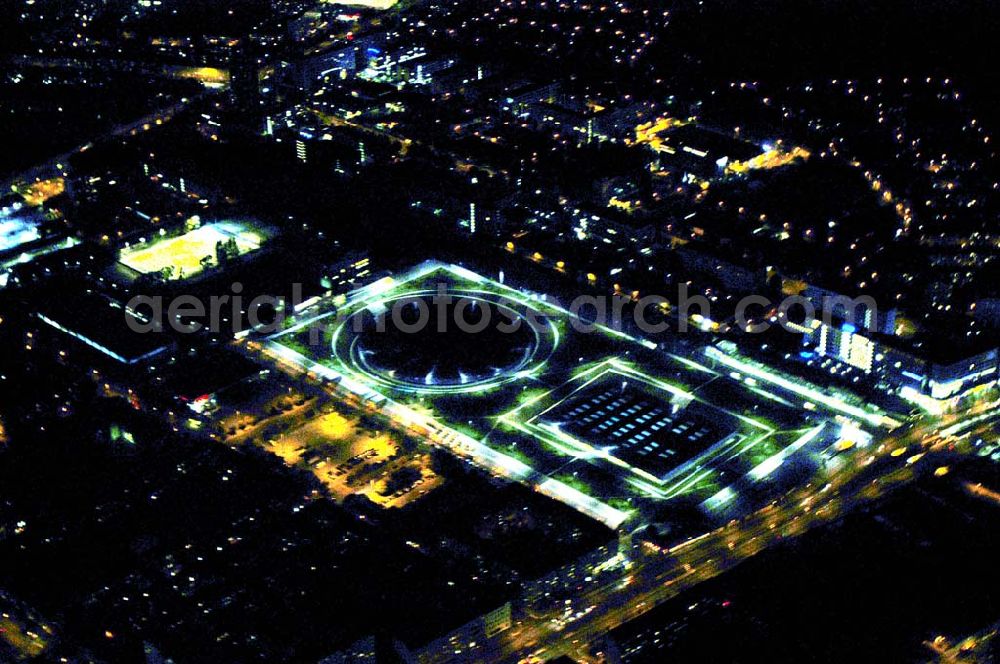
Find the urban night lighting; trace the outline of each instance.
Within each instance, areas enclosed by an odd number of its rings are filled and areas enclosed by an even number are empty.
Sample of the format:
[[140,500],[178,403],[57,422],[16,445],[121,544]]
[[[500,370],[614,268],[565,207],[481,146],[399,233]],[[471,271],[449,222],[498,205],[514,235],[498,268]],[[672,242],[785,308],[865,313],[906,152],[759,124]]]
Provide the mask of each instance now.
[[0,136],[0,472],[0,662],[450,664],[1000,661],[1000,341],[1000,163],[995,62],[1000,10],[998,3],[846,3],[622,2],[325,0],[23,1],[0,7]]

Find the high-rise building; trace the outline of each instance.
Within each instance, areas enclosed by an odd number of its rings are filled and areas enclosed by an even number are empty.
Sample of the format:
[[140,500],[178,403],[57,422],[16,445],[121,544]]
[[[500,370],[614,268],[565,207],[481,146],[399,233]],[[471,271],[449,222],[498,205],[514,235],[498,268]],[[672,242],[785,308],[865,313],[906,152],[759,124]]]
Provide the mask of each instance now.
[[230,73],[229,80],[230,94],[235,104],[243,110],[250,110],[256,108],[260,103],[260,92],[258,62],[249,45],[242,43],[233,50],[230,62]]

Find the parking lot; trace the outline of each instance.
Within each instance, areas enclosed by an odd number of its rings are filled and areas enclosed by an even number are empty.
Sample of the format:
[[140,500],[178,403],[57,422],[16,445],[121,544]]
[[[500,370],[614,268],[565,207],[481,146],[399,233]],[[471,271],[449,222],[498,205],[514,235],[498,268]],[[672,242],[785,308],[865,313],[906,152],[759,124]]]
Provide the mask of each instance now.
[[328,404],[322,408],[320,415],[289,431],[265,441],[266,448],[290,465],[309,469],[327,488],[335,499],[341,501],[351,494],[364,494],[377,504],[387,507],[404,505],[439,484],[441,480],[431,471],[428,454],[415,450],[412,443],[409,451],[402,449],[396,433],[388,431],[363,417],[344,414]]

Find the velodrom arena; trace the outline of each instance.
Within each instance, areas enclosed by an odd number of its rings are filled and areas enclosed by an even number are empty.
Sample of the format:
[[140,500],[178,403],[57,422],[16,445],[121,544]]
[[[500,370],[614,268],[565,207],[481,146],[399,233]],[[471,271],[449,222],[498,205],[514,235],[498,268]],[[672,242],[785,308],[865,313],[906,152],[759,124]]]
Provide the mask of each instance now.
[[[673,505],[693,507],[721,520],[757,505],[770,490],[829,457],[825,453],[846,441],[864,445],[881,425],[878,416],[836,402],[757,366],[719,362],[710,347],[686,357],[666,353],[654,343],[605,326],[582,326],[575,315],[544,294],[522,291],[459,266],[431,261],[354,291],[336,304],[323,301],[303,311],[263,345],[269,354],[341,389],[348,396],[381,412],[395,423],[498,474],[529,485],[615,528],[628,519],[651,520]],[[480,310],[502,311],[504,322],[522,322],[503,334],[491,323],[475,331],[429,325],[417,330],[396,330],[385,320],[393,309],[402,325],[414,324],[419,308],[434,312],[433,298],[445,294],[463,302],[465,320],[480,321]]]

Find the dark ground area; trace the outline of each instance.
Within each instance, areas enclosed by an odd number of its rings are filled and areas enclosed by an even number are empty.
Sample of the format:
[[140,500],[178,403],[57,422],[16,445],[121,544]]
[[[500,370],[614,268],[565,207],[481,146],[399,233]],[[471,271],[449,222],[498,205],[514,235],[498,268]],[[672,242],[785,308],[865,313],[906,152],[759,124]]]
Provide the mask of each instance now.
[[[960,479],[947,482],[934,478],[905,489],[873,509],[847,518],[844,522],[806,535],[803,539],[753,558],[729,573],[708,582],[613,633],[628,662],[884,662],[927,661],[933,654],[920,644],[941,634],[956,640],[990,626],[1000,615],[1000,537],[995,526],[1000,506],[967,495],[959,487]],[[631,652],[640,641],[648,642],[639,652]]]

